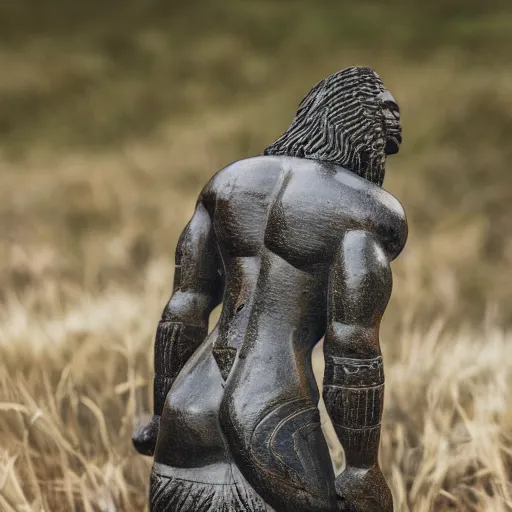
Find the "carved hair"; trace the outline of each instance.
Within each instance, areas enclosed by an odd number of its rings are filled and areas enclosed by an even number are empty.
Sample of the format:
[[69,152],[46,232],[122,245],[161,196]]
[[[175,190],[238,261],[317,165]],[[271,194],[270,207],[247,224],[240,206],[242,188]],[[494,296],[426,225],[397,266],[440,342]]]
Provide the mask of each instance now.
[[387,92],[381,79],[373,69],[366,67],[349,67],[331,75],[317,84],[300,103],[296,116],[289,128],[283,135],[265,149],[264,155],[285,155],[318,160],[340,165],[381,186],[385,175],[386,145],[389,138],[395,139],[401,133],[397,108],[394,121],[386,125],[385,104],[382,98]]

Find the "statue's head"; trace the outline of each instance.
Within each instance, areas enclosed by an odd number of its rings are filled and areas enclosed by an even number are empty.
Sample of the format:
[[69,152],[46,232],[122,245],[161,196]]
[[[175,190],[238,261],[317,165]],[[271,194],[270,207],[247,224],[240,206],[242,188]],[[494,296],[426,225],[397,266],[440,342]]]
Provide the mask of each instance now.
[[380,186],[384,180],[386,155],[397,153],[402,139],[399,108],[394,98],[386,89],[381,79],[373,69],[366,67],[349,67],[331,75],[318,83],[300,103],[296,116],[287,131],[263,152],[267,155],[285,155],[318,160],[332,163],[342,166]]

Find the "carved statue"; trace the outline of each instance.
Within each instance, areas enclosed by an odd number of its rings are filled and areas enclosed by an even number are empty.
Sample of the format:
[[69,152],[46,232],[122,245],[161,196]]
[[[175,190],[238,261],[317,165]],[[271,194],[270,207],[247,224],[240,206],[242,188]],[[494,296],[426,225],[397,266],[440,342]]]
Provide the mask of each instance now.
[[[407,223],[401,204],[382,188],[386,156],[397,153],[402,139],[398,104],[372,68],[350,67],[321,80],[304,98],[289,129],[260,155],[234,163],[219,171],[201,191],[194,214],[177,244],[174,290],[159,323],[155,342],[154,417],[134,434],[133,443],[140,453],[154,456],[150,490],[151,512],[216,511],[393,512],[392,496],[377,463],[383,405],[384,377],[378,328],[392,290],[391,261],[401,252],[407,238]],[[311,352],[323,336],[326,367],[322,395],[346,456],[346,469],[336,478],[321,427],[318,406],[319,394],[312,371]],[[222,302],[222,313],[214,330],[208,334],[209,314]]]

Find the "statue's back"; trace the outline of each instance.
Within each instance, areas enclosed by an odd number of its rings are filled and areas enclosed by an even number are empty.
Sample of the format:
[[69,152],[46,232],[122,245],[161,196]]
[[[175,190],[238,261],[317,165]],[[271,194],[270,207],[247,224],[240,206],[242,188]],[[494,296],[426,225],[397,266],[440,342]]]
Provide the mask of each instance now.
[[[243,485],[269,495],[279,492],[291,506],[295,495],[307,510],[331,510],[335,504],[334,477],[326,443],[322,433],[317,405],[319,397],[311,366],[310,352],[326,330],[327,283],[332,260],[345,232],[367,225],[369,217],[384,220],[390,208],[378,200],[381,189],[338,167],[301,159],[281,157],[259,157],[235,163],[219,172],[205,188],[201,197],[212,220],[217,248],[222,259],[225,284],[223,307],[218,325],[182,370],[168,396],[155,457],[158,466],[195,468],[195,479],[216,477],[215,485],[231,483],[234,462],[245,477]],[[236,357],[227,361],[214,357],[216,349],[231,349]],[[174,478],[184,478],[188,471],[172,470]]]

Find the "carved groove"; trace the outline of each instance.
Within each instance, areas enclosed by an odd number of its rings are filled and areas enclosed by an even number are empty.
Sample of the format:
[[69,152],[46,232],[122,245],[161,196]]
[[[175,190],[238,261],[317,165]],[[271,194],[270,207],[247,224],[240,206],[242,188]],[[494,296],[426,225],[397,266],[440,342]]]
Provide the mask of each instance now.
[[158,326],[156,335],[154,351],[155,355],[154,360],[155,369],[154,386],[154,413],[161,416],[167,394],[182,367],[201,343],[206,335],[206,329],[203,327],[195,326],[177,322],[161,321]]
[[155,343],[155,374],[168,375],[171,373],[172,358],[176,357],[173,351],[176,341],[180,336],[184,327],[182,323],[168,322],[160,322],[157,331]]
[[354,429],[376,426],[380,424],[384,397],[384,378],[382,357],[367,359],[338,358],[332,356],[327,358],[324,382],[324,398],[333,422],[337,425]]
[[160,475],[153,469],[151,476],[150,505],[150,512],[183,512],[187,511],[202,512],[274,512],[271,508],[260,498],[250,486],[240,479],[232,479],[230,483],[216,484],[198,482]]
[[172,386],[174,379],[168,377],[164,375],[155,374],[154,381],[154,413],[157,415],[161,415],[164,407],[166,398],[169,391]]
[[376,425],[380,423],[380,417],[383,406],[384,390],[384,385],[368,387],[369,388],[346,388],[339,386],[331,386],[327,384],[324,390],[324,399],[329,406],[329,409],[332,419],[336,424],[353,428],[366,427]]
[[233,366],[236,357],[237,351],[235,348],[226,346],[218,347],[214,346],[212,350],[213,355],[221,374],[224,381],[227,381],[229,375]]
[[332,420],[339,439],[345,451],[347,463],[351,464],[356,463],[363,467],[370,467],[376,460],[380,438],[381,423],[384,395],[384,377],[382,356],[370,359],[359,359],[332,357],[327,357],[323,393],[326,406]]
[[[319,412],[317,407],[302,399],[291,399],[276,407],[260,419],[255,428],[251,437],[250,446],[252,462],[260,468],[268,475],[280,480],[280,484],[288,487],[290,492],[305,492],[307,476],[311,470],[312,459],[310,449],[315,436],[322,436]],[[283,473],[288,476],[283,481]]]

